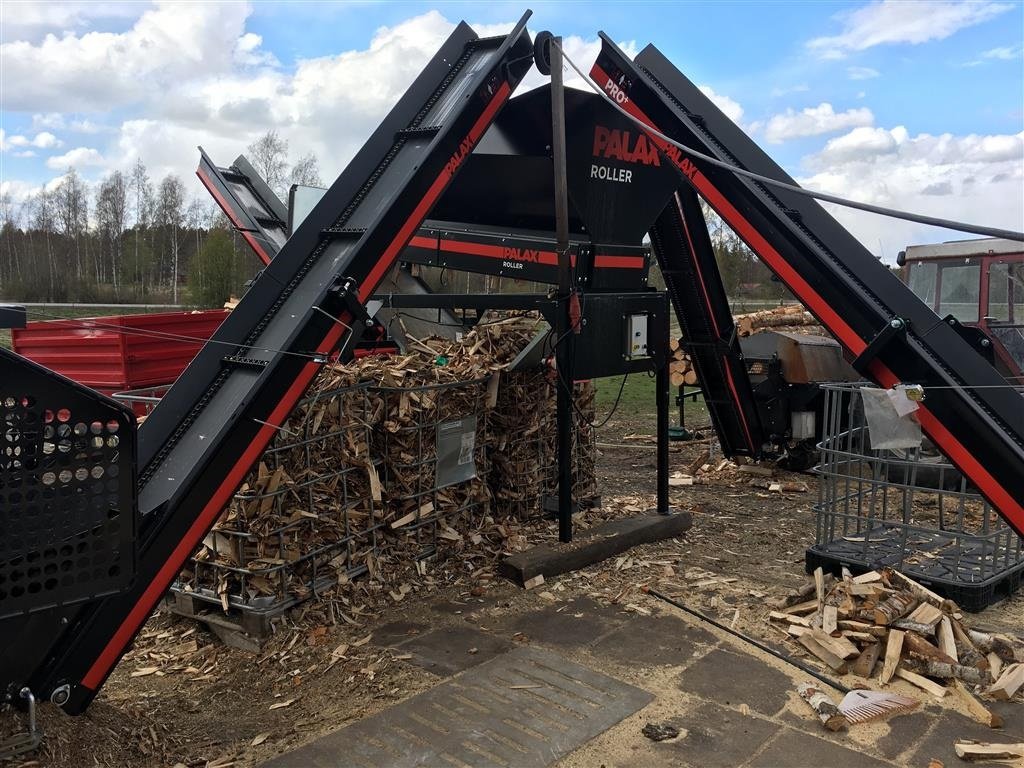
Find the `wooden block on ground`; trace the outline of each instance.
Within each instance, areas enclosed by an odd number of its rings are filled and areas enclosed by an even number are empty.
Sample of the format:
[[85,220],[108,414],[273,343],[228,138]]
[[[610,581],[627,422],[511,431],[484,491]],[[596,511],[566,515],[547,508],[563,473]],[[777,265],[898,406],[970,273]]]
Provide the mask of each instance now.
[[955,662],[959,662],[957,651],[950,618],[946,616],[943,616],[937,629],[938,648]]
[[848,668],[846,662],[821,645],[808,633],[798,637],[798,642],[812,654],[827,665],[831,669],[838,674],[845,674]]
[[881,652],[881,644],[876,642],[868,645],[864,649],[852,664],[851,671],[858,676],[865,678],[870,678]]
[[608,522],[581,532],[576,540],[567,544],[541,545],[508,557],[499,564],[498,571],[500,575],[521,585],[537,575],[551,576],[579,569],[619,554],[634,546],[676,537],[685,533],[692,525],[692,517],[689,512],[681,511],[670,515],[648,514]]
[[885,684],[890,681],[898,666],[904,640],[904,633],[899,630],[891,630],[888,637],[882,672],[880,676],[880,683]]
[[947,689],[927,678],[902,668],[897,668],[894,675],[939,698],[945,696]]
[[919,635],[913,632],[906,632],[904,639],[904,649],[912,656],[925,661],[936,661],[948,664],[956,664],[956,661],[945,654],[940,650]]
[[796,604],[784,609],[782,612],[786,614],[803,615],[813,613],[817,610],[818,603],[817,598]]
[[812,636],[819,644],[828,649],[833,653],[841,658],[847,659],[855,657],[859,655],[858,647],[844,637],[834,638],[818,628],[812,631]]
[[958,699],[963,702],[969,715],[978,722],[991,728],[1002,728],[1004,724],[1002,717],[990,711],[958,680],[954,679],[951,686],[951,690]]
[[993,682],[998,681],[1001,675],[1003,667],[1003,662],[996,653],[991,652],[986,655],[989,663],[989,671]]
[[953,745],[957,756],[966,761],[987,761],[1004,762],[1011,761],[1015,764],[1024,758],[1024,742],[998,744],[994,743],[982,743],[964,740],[960,740]]
[[829,635],[837,631],[838,613],[838,608],[834,605],[826,605],[823,607],[822,620],[822,630]]
[[988,693],[998,700],[1009,701],[1024,685],[1024,663],[1019,663],[1006,667],[995,684],[989,688]]

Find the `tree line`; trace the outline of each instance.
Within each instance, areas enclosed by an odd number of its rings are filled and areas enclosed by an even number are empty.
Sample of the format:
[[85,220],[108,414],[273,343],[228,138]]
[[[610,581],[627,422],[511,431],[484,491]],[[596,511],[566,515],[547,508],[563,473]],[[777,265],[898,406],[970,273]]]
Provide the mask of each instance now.
[[[141,158],[125,173],[116,169],[91,188],[73,168],[51,189],[44,188],[16,206],[8,193],[0,197],[0,298],[24,302],[159,303],[218,306],[231,294],[236,294],[262,266],[211,200],[188,199],[183,181],[172,173],[154,182]],[[772,280],[770,272],[712,210],[704,209],[727,295],[737,298],[779,299],[787,294],[781,284]],[[270,130],[247,147],[246,157],[283,201],[291,184],[322,185],[316,158],[311,152],[289,165],[288,142]]]
[[[87,184],[72,167],[55,186],[46,187],[16,204],[8,192],[0,196],[0,298],[22,302],[161,303],[219,306],[231,293],[237,294],[262,265],[212,201],[188,198],[183,180],[173,173],[154,181],[142,160],[138,158],[128,171],[114,170],[94,185]],[[289,167],[287,142],[271,130],[247,147],[247,156],[283,200],[291,183],[320,185],[317,158],[309,153]]]

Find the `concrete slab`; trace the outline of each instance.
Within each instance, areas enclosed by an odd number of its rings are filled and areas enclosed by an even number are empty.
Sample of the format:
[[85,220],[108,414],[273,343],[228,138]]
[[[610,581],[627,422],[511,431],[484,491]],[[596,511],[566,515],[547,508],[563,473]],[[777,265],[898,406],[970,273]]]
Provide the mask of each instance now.
[[652,616],[638,616],[617,630],[605,636],[592,647],[594,652],[622,662],[650,665],[678,666],[690,661],[696,648],[714,645],[718,642],[715,636],[674,616],[661,614]]
[[608,633],[612,632],[630,620],[631,616],[620,610],[602,605],[587,597],[583,597],[538,611],[519,615],[500,623],[495,629],[507,637],[520,632],[531,642],[536,642],[561,648],[581,647],[592,644]]
[[671,724],[686,730],[685,735],[675,741],[652,744],[653,750],[660,762],[665,757],[665,765],[678,765],[682,763],[710,768],[732,768],[739,765],[778,732],[778,726],[768,721],[751,716],[744,716],[713,703],[708,702],[701,705],[691,713],[674,719]]
[[879,738],[875,745],[877,752],[888,759],[894,759],[908,750],[926,733],[935,720],[936,716],[936,711],[922,711],[918,710],[908,714],[890,717],[886,722],[890,729],[889,733]]
[[464,600],[442,600],[434,601],[428,604],[428,608],[433,612],[444,615],[466,615],[472,613],[495,603],[495,599],[490,599],[470,597]]
[[572,662],[552,652],[536,648],[518,648],[378,714],[351,725],[264,764],[268,768],[356,765],[366,768],[408,768],[443,765],[536,768],[548,766],[649,703],[653,698],[649,693]]
[[679,677],[678,685],[685,692],[735,707],[745,703],[752,709],[766,715],[775,715],[784,707],[793,684],[788,676],[752,656],[735,654],[721,649],[715,649],[686,669]]
[[1003,717],[1004,727],[1000,730],[1005,734],[1013,737],[1013,741],[1024,741],[1024,708],[1020,701],[992,701],[984,698],[983,703],[993,712]]
[[752,768],[809,768],[809,766],[835,768],[884,768],[889,764],[858,751],[841,746],[830,741],[788,728],[784,728],[761,753],[749,761],[748,765]]
[[1004,729],[992,729],[956,713],[946,712],[933,720],[934,725],[920,744],[907,761],[908,765],[927,765],[930,759],[934,758],[942,761],[947,766],[953,766],[964,763],[956,756],[953,746],[954,742],[961,739],[971,739],[987,742],[1014,742],[1019,740]]
[[467,627],[456,626],[437,630],[426,634],[413,637],[401,644],[401,650],[412,654],[411,663],[439,676],[446,677],[487,661],[511,649],[513,645],[501,638]]
[[383,625],[373,631],[372,642],[378,645],[395,646],[429,631],[429,627],[423,624],[406,621],[395,621]]

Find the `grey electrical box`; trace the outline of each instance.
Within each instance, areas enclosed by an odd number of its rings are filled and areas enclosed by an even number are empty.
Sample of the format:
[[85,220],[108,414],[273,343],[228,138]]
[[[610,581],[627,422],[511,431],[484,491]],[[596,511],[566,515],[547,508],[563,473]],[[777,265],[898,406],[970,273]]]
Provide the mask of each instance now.
[[626,359],[648,358],[648,314],[633,314],[626,317],[626,324],[627,334],[625,355]]

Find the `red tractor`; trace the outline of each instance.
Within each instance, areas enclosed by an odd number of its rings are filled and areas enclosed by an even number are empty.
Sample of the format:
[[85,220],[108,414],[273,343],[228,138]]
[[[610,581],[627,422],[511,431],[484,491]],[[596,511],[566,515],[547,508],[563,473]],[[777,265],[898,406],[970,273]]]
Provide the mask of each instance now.
[[1024,384],[1024,247],[1021,243],[1000,239],[976,239],[932,245],[911,246],[898,255],[897,262],[903,268],[902,277],[914,293],[941,317],[953,315],[962,325],[978,329],[990,344],[994,365],[1012,383]]

